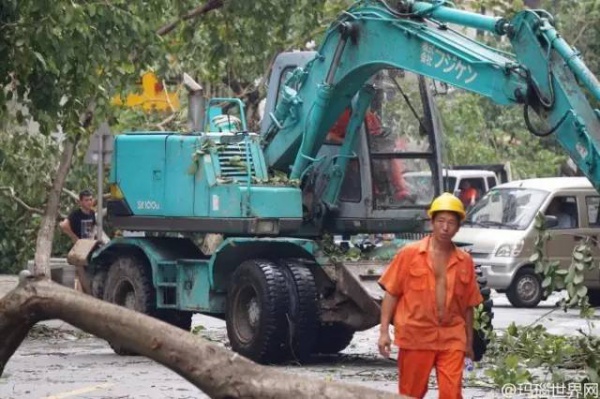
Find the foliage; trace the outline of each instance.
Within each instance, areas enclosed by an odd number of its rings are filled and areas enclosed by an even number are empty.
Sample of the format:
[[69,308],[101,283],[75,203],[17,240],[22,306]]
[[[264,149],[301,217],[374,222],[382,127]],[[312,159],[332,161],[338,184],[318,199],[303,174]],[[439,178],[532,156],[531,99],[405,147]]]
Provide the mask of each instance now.
[[[532,374],[531,369],[541,369],[545,377],[549,376],[550,383],[557,384],[580,383],[600,383],[599,373],[600,369],[600,339],[580,329],[576,336],[559,336],[551,334],[541,325],[536,323],[518,328],[513,321],[502,336],[494,331],[488,335],[491,339],[488,356],[496,360],[486,372],[496,386],[507,384],[540,383],[540,376]],[[594,309],[590,307],[587,294],[587,288],[583,285],[585,272],[595,267],[589,241],[584,240],[574,248],[571,265],[568,269],[560,268],[559,261],[548,261],[545,251],[550,235],[546,229],[546,220],[540,212],[535,218],[535,227],[538,234],[535,243],[535,250],[530,260],[535,264],[535,271],[541,275],[545,294],[549,295],[555,291],[566,289],[567,298],[562,298],[551,311],[541,317],[538,321],[550,316],[552,312],[559,310],[566,311],[570,308],[579,307],[580,316],[590,319],[594,316]]]
[[324,255],[332,262],[347,262],[358,261],[362,259],[368,259],[369,257],[368,251],[364,248],[356,246],[351,246],[346,243],[341,243],[339,244],[335,242],[335,237],[329,234],[324,234],[319,243],[320,248]]
[[599,267],[594,262],[590,245],[589,237],[582,237],[584,240],[573,249],[571,266],[567,269],[561,268],[558,260],[547,261],[545,254],[546,244],[551,237],[545,228],[545,218],[542,213],[537,213],[535,221],[535,228],[538,234],[535,243],[535,250],[530,259],[531,262],[535,264],[535,272],[540,274],[543,280],[542,285],[544,292],[547,296],[556,291],[565,289],[569,297],[561,299],[558,305],[562,307],[566,312],[568,308],[576,306],[580,308],[580,316],[588,318],[594,316],[594,309],[590,307],[589,300],[587,294],[587,288],[584,284],[585,274],[586,272]]
[[[27,107],[32,118],[40,124],[40,131],[47,135],[60,127],[67,135],[78,135],[84,133],[79,119],[89,110],[91,103],[95,103],[95,112],[99,120],[111,109],[107,107],[108,100],[116,91],[137,80],[136,71],[151,64],[161,64],[163,48],[155,33],[158,15],[168,14],[170,2],[158,1],[117,1],[102,3],[81,0],[69,2],[43,2],[28,0],[10,0],[2,2],[0,12],[0,24],[2,31],[0,38],[0,84],[8,89],[6,96],[0,96],[0,108],[4,108],[6,101],[15,100]],[[19,123],[25,118],[20,112],[17,116]]]
[[438,105],[442,114],[447,161],[449,165],[502,163],[510,161],[514,178],[526,178],[552,176],[556,175],[560,164],[566,159],[566,155],[558,150],[553,138],[544,140],[534,137],[525,127],[521,109],[516,107],[508,108],[497,105],[487,99],[477,95],[463,92],[456,92],[442,98],[438,97]]
[[[294,49],[303,49],[306,42],[316,40],[338,11],[353,3],[349,0],[330,0],[326,1],[314,0],[261,0],[249,2],[242,0],[229,0],[220,8],[212,12],[200,22],[190,23],[179,28],[171,50],[176,56],[177,64],[173,65],[172,72],[191,72],[201,80],[226,84],[230,89],[232,94],[241,95],[247,90],[254,90],[255,81],[264,75],[272,59],[277,52]],[[182,2],[191,8],[197,2]],[[193,67],[193,70],[183,70],[182,66]]]
[[[0,273],[11,273],[22,269],[33,256],[35,239],[40,219],[39,211],[43,208],[46,191],[51,182],[51,175],[54,169],[60,149],[56,138],[35,134],[29,134],[18,129],[12,129],[12,134],[0,134],[0,207],[2,214],[0,221],[0,251],[3,255],[0,259]],[[94,188],[95,167],[83,164],[82,160],[86,148],[82,146],[76,156],[76,162],[67,181],[66,188],[76,193],[85,188]],[[70,245],[70,241],[65,235],[58,235],[54,241],[54,255],[63,257]],[[68,194],[62,194],[60,213],[66,215],[72,210],[76,203]],[[35,209],[35,211],[28,210],[25,205]],[[20,205],[15,198],[15,197],[24,203]]]
[[[503,335],[492,333],[492,342],[488,348],[487,357],[495,360],[485,372],[495,386],[501,387],[506,384],[542,383],[547,382],[555,384],[564,383],[599,383],[598,374],[600,367],[598,356],[600,348],[600,338],[581,332],[577,336],[560,336],[548,333],[545,327],[540,324],[518,327],[515,323],[511,323]],[[536,368],[538,373],[532,372]]]
[[484,339],[489,339],[492,333],[492,327],[490,315],[489,313],[485,311],[483,303],[480,303],[474,310],[474,321],[473,328],[483,334]]
[[16,133],[12,136],[0,134],[0,145],[2,156],[0,163],[0,187],[4,188],[0,192],[0,207],[2,214],[0,221],[0,251],[3,255],[0,259],[0,272],[9,272],[18,270],[23,268],[27,261],[27,255],[23,253],[25,248],[30,249],[26,252],[30,257],[32,245],[35,239],[39,214],[32,214],[10,197],[14,196],[24,199],[30,207],[38,208],[42,206],[46,187],[49,183],[48,175],[39,172],[48,170],[56,159],[56,147],[51,145],[52,139],[42,136],[33,137],[23,133]]

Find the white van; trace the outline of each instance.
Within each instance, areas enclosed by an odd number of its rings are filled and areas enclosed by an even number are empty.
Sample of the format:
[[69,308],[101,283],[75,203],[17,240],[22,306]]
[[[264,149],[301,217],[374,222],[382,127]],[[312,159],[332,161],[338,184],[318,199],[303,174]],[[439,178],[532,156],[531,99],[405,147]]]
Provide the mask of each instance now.
[[[458,243],[467,243],[476,265],[480,265],[489,287],[506,294],[512,305],[516,307],[535,307],[543,297],[540,276],[534,272],[534,267],[529,260],[534,250],[534,245],[537,233],[534,227],[535,216],[540,210],[547,218],[547,231],[552,236],[546,247],[546,252],[549,260],[559,260],[562,267],[569,268],[573,250],[579,240],[591,236],[598,240],[600,231],[600,216],[598,210],[600,202],[600,196],[586,177],[556,177],[513,181],[493,188],[469,211],[466,220],[454,239]],[[600,269],[595,269],[586,273],[585,281],[591,305],[600,306]],[[597,244],[593,246],[594,256],[600,258],[600,248]]]

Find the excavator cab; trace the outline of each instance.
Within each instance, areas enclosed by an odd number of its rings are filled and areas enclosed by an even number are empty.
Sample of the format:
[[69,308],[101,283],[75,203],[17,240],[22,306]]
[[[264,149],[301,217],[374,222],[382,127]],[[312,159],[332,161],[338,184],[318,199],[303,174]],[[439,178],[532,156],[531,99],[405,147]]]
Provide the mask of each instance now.
[[[347,160],[344,177],[336,203],[323,206],[321,202],[336,171],[335,167],[342,158],[340,152],[346,138],[346,131],[352,112],[350,107],[346,108],[329,131],[312,167],[304,180],[305,206],[310,212],[324,214],[322,222],[327,229],[335,234],[388,233],[416,232],[427,229],[426,209],[436,195],[442,192],[440,145],[441,125],[433,99],[433,81],[408,71],[396,69],[384,69],[373,76],[370,82],[375,91],[358,134],[351,157]],[[275,63],[272,73],[262,126],[269,126],[269,116],[280,96],[279,91],[286,78],[285,74],[311,59],[312,52],[282,53]]]

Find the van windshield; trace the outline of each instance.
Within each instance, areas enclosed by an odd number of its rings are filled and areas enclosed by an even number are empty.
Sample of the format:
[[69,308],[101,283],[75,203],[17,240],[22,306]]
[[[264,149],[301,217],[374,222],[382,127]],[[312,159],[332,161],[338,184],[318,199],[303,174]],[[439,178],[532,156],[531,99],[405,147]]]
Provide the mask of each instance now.
[[549,193],[542,190],[523,188],[494,188],[481,198],[468,213],[465,222],[468,225],[474,225],[485,228],[503,228],[519,230],[523,230],[527,228],[533,220],[541,205]]

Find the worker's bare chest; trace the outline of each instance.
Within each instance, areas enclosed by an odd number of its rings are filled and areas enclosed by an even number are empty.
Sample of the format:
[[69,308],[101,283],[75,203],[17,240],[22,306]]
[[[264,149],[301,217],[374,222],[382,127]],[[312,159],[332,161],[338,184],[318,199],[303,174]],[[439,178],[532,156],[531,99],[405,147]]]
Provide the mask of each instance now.
[[435,280],[435,297],[438,316],[442,318],[445,310],[447,279],[447,265],[449,260],[449,256],[442,253],[437,253],[433,252],[431,258]]

